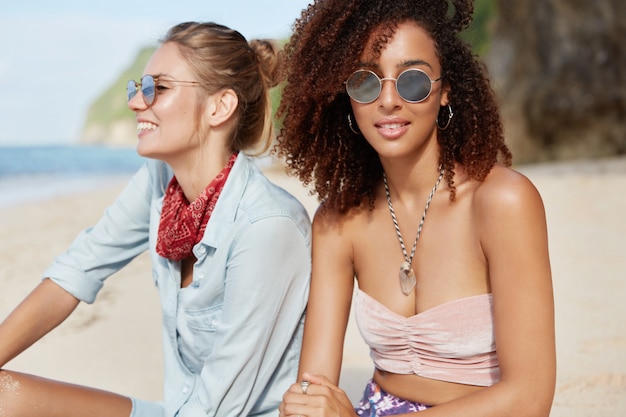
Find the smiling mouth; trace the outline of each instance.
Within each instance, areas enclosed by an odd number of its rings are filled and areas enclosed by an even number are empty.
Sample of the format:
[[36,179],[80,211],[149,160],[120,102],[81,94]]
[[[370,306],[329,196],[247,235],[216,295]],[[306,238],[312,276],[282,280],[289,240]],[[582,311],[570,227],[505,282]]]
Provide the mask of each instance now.
[[383,129],[393,130],[402,128],[408,125],[408,123],[388,123],[386,124],[381,124],[376,126]]
[[155,124],[147,122],[139,122],[137,126],[137,130],[138,132],[149,131],[155,130],[157,127]]

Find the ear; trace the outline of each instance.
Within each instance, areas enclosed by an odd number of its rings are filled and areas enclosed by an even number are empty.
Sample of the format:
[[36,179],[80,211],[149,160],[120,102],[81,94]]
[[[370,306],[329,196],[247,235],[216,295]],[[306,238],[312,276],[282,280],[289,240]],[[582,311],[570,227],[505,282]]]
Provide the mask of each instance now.
[[207,114],[210,127],[217,127],[229,121],[236,110],[238,105],[238,95],[231,89],[224,89],[210,96],[207,108]]
[[447,83],[443,86],[440,99],[440,106],[444,107],[448,105],[449,103],[448,94],[450,90],[450,87]]
[[450,92],[451,88],[449,83],[444,78],[443,83],[441,88],[440,99],[440,106],[444,107],[448,105],[450,101],[449,100],[448,96]]

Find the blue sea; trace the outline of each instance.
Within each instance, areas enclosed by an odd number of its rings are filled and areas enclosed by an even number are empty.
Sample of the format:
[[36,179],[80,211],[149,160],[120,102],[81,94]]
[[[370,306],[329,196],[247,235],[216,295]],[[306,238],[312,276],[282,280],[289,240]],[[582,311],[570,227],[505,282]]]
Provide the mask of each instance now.
[[144,162],[144,158],[138,156],[134,148],[125,148],[98,146],[88,146],[57,145],[53,146],[0,146],[0,206],[9,206],[87,190],[129,179],[132,175]]

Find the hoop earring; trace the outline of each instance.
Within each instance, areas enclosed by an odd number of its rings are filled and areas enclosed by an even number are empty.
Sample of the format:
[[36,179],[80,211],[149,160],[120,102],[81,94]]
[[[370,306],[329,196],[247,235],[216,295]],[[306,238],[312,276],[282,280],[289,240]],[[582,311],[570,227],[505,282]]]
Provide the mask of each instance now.
[[361,132],[354,128],[351,118],[351,116],[349,112],[347,115],[349,127],[352,132],[357,135],[361,135]]
[[446,130],[449,126],[454,115],[452,108],[450,104],[447,105],[447,106],[449,114],[445,125],[443,127],[440,123],[439,118],[439,114],[436,120],[436,124],[439,129],[443,131],[444,130]]

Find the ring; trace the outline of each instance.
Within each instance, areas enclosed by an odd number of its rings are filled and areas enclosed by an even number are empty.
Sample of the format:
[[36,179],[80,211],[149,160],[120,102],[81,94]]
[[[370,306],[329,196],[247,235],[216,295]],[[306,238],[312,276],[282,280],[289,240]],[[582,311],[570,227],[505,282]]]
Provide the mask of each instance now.
[[310,384],[310,382],[305,380],[304,379],[301,383],[301,387],[302,391],[303,394],[307,394],[307,390]]

